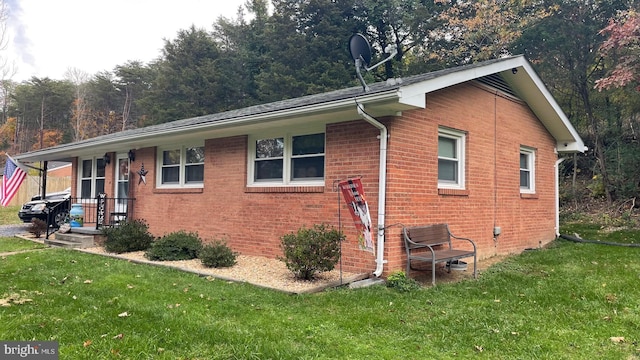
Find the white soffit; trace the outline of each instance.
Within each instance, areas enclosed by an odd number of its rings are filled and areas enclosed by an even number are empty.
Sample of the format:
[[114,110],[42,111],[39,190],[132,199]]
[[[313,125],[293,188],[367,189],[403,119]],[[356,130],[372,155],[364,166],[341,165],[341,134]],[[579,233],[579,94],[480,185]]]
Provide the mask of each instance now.
[[455,71],[421,82],[405,86],[401,86],[399,90],[400,94],[400,102],[404,104],[418,106],[425,103],[425,94],[446,88],[447,87],[459,84],[485,76],[501,72],[507,69],[510,70],[515,67],[520,66],[525,60],[521,57],[515,57],[503,61],[490,64],[483,66],[471,67],[465,70]]
[[585,148],[582,140],[562,110],[528,62],[522,56],[518,56],[483,66],[472,67],[466,70],[456,71],[427,80],[405,86],[401,86],[399,90],[399,103],[422,108],[426,107],[426,94],[482,77],[494,74],[502,74],[504,79],[516,92],[521,99],[527,103],[530,108],[557,141],[557,148],[559,152],[583,152]]
[[583,141],[567,117],[529,63],[522,58],[519,58],[521,63],[520,67],[515,67],[518,71],[514,74],[505,72],[503,77],[508,84],[517,92],[519,97],[527,103],[532,111],[539,119],[557,141],[557,150],[560,152],[583,152],[586,150]]

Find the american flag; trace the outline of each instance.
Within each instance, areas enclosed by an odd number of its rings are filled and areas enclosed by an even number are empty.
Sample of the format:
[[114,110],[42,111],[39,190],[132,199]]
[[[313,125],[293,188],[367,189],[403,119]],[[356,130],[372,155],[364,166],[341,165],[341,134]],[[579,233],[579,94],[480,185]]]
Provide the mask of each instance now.
[[21,184],[26,177],[26,173],[12,158],[7,155],[7,158],[3,174],[2,185],[0,191],[0,204],[6,207],[17,192]]

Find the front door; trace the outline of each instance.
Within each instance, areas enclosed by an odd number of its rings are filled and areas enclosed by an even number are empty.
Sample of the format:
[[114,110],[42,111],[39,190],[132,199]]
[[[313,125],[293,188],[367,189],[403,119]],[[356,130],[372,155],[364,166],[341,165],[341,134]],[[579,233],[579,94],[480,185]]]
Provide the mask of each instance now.
[[[115,192],[115,206],[114,213],[119,214],[124,214],[126,217],[129,188],[129,160],[128,156],[125,152],[124,154],[117,154]],[[114,219],[117,220],[125,220],[123,219]]]

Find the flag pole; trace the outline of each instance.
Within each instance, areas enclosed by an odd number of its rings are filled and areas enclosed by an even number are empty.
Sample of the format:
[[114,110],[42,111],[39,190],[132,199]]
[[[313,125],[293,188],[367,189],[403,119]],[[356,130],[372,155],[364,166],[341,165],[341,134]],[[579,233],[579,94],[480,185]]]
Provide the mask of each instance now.
[[[26,164],[22,163],[19,164],[30,169],[36,170],[40,172],[41,172],[45,171],[41,168],[40,168]],[[15,160],[13,161],[17,163],[20,161],[15,161]],[[46,165],[45,163],[45,167],[46,169]]]
[[43,168],[41,168],[30,165],[24,163],[20,163],[20,162],[13,159],[7,154],[7,157],[11,158],[13,162],[20,165],[40,172],[40,177],[42,181],[39,185],[41,194],[41,199],[45,199],[46,197],[47,170],[46,172],[46,170],[48,166],[48,161],[44,161],[43,164]]

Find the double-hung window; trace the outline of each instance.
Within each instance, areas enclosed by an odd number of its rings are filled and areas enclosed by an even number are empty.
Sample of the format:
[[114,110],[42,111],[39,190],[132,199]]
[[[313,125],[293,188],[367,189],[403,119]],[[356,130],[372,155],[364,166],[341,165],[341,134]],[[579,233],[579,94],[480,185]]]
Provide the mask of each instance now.
[[168,188],[193,187],[202,187],[204,178],[204,146],[197,145],[191,146],[177,146],[163,147],[158,149],[158,163],[157,186]]
[[80,177],[80,197],[83,199],[93,199],[99,194],[105,192],[105,163],[103,158],[95,157],[97,158],[81,159],[80,162],[80,167],[79,171]]
[[520,178],[520,193],[535,193],[535,150],[527,147],[521,147],[519,156]]
[[276,185],[312,185],[324,183],[325,143],[325,133],[313,133],[309,134],[282,135],[270,137],[254,136],[250,137],[250,159],[248,184],[261,186]]
[[450,129],[440,128],[438,135],[438,188],[465,189],[465,169],[464,165],[465,143],[465,133]]

